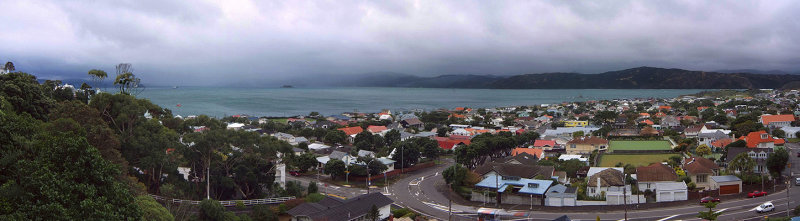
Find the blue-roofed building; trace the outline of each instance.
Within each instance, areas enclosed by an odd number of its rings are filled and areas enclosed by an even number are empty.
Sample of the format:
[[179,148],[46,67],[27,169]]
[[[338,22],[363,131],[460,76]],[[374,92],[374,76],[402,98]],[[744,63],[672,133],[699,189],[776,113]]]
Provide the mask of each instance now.
[[522,178],[515,176],[500,176],[493,174],[489,174],[475,186],[480,188],[484,188],[500,192],[499,196],[500,203],[511,204],[524,204],[543,205],[545,193],[554,182],[553,180],[543,180]]

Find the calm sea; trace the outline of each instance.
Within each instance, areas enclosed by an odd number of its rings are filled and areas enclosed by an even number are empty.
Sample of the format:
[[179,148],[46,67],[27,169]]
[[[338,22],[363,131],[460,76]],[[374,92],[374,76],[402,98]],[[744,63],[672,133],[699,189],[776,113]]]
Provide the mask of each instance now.
[[169,88],[148,88],[137,97],[148,99],[162,107],[169,108],[176,114],[183,116],[205,114],[211,116],[221,117],[239,114],[247,114],[253,116],[289,116],[305,114],[316,111],[326,115],[355,111],[364,112],[378,112],[383,109],[398,111],[418,109],[430,110],[440,108],[451,108],[463,106],[472,108],[560,103],[566,101],[580,101],[606,99],[639,98],[670,98],[682,95],[696,93],[703,90],[667,89],[648,89],[628,90],[606,89],[527,89],[523,90],[467,89],[409,88],[274,88],[267,89],[238,88],[182,87],[177,89]]

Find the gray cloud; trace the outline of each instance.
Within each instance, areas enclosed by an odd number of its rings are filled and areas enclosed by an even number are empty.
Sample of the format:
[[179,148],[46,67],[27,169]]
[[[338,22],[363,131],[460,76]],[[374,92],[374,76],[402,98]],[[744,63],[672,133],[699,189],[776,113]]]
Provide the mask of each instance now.
[[87,69],[102,68],[111,71],[115,63],[130,62],[145,81],[160,83],[202,84],[259,80],[280,80],[304,76],[390,71],[421,75],[458,74],[511,74],[565,71],[592,73],[644,65],[704,70],[729,69],[765,69],[800,70],[800,26],[796,14],[800,9],[800,2],[794,1],[631,1],[377,1],[254,1],[244,0],[218,1],[22,1],[0,0],[0,60],[14,60],[19,69],[45,77],[82,77]]

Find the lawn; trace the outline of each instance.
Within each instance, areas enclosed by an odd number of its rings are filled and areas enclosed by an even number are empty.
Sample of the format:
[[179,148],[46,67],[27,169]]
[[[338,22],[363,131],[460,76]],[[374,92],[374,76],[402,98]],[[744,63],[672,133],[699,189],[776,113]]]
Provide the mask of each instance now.
[[601,158],[599,163],[600,167],[614,167],[617,163],[621,162],[624,164],[630,164],[634,166],[646,166],[652,163],[661,162],[668,159],[672,156],[679,156],[679,154],[603,154]]
[[642,141],[630,141],[612,140],[609,145],[609,149],[613,152],[615,150],[672,150],[669,141],[664,140]]

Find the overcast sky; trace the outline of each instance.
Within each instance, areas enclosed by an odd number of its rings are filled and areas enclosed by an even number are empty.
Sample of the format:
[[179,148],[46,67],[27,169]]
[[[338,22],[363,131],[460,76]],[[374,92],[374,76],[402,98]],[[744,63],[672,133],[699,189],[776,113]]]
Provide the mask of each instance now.
[[397,72],[425,76],[448,74],[486,74],[503,75],[548,72],[570,72],[595,73],[641,66],[671,67],[697,70],[748,69],[800,71],[800,1],[634,1],[447,1],[253,1],[243,0],[201,1],[124,0],[118,1],[54,1],[0,0],[0,61],[12,60],[19,70],[35,74],[43,78],[83,78],[88,69],[100,68],[112,73],[114,65],[121,62],[133,63],[136,73],[145,82],[190,85],[256,80],[279,80],[301,76],[379,72]]

